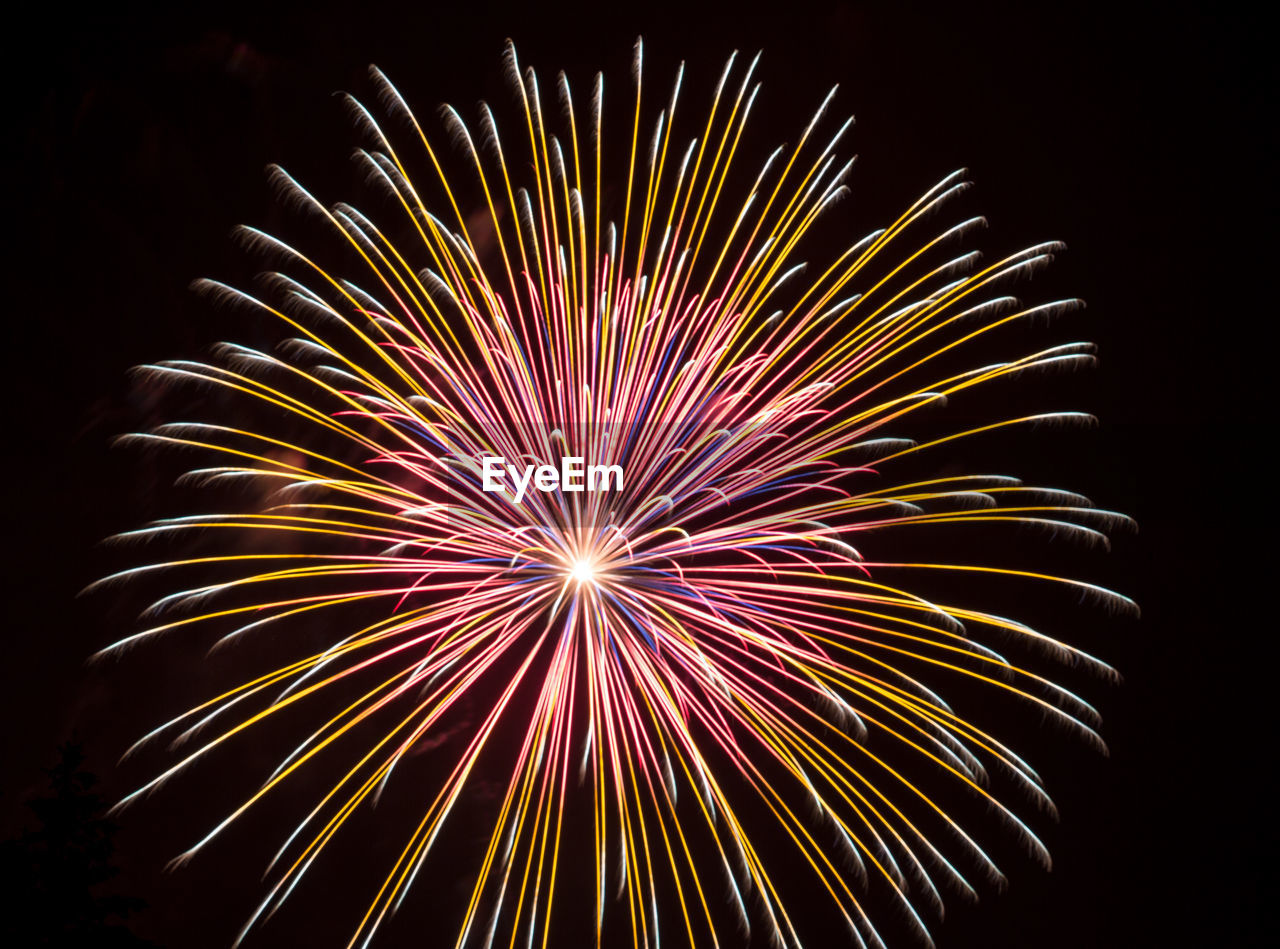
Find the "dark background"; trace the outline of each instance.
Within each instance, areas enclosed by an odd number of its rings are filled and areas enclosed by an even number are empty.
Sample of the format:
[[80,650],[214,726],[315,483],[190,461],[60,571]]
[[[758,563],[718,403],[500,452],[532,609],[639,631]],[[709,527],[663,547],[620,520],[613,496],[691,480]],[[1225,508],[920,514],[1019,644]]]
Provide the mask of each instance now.
[[[41,791],[60,742],[77,737],[109,801],[132,789],[146,773],[115,761],[132,740],[188,696],[182,666],[140,655],[90,668],[86,656],[129,630],[137,604],[75,594],[115,563],[96,543],[163,510],[162,481],[132,453],[109,448],[112,436],[168,415],[128,383],[126,370],[143,360],[199,356],[218,338],[269,342],[259,327],[205,305],[186,288],[199,275],[247,285],[259,265],[226,237],[237,222],[288,230],[291,215],[274,201],[261,169],[278,161],[327,200],[360,199],[360,180],[345,156],[360,141],[330,91],[369,92],[366,64],[378,62],[428,121],[434,103],[508,102],[498,66],[507,35],[547,82],[564,67],[582,96],[599,67],[621,92],[635,35],[646,37],[646,82],[662,94],[679,59],[706,84],[731,50],[764,51],[755,151],[792,136],[831,83],[842,83],[838,110],[855,112],[853,199],[839,211],[861,235],[955,167],[968,166],[979,187],[964,207],[992,220],[982,245],[1008,251],[1042,239],[1063,239],[1071,249],[1027,296],[1081,295],[1090,305],[1062,332],[1100,344],[1100,369],[1073,377],[1056,405],[1100,415],[1101,429],[1045,446],[1015,474],[1078,490],[1137,519],[1141,531],[1120,535],[1110,556],[1081,557],[1081,573],[1134,597],[1145,610],[1140,622],[1086,612],[1063,636],[1117,666],[1125,682],[1071,679],[1103,711],[1109,759],[1056,732],[1031,751],[1063,816],[1034,822],[1056,859],[1050,874],[1015,856],[1002,862],[1012,885],[970,907],[954,899],[934,934],[941,946],[1264,945],[1276,938],[1262,901],[1273,889],[1274,820],[1266,673],[1275,634],[1270,551],[1260,513],[1269,501],[1269,375],[1256,365],[1276,310],[1269,278],[1274,220],[1274,98],[1260,24],[1223,8],[1168,4],[1126,12],[1073,5],[785,3],[763,10],[705,6],[496,10],[486,6],[317,4],[165,9],[36,10],[36,25],[6,34],[6,116],[7,264],[7,611],[3,663],[3,836],[30,823],[20,802]],[[228,945],[252,905],[261,855],[224,846],[172,875],[162,869],[214,815],[215,772],[125,814],[112,886],[151,905],[131,919],[133,930],[166,947]],[[258,946],[345,940],[349,915],[314,902],[259,936]],[[435,943],[405,928],[388,945]]]

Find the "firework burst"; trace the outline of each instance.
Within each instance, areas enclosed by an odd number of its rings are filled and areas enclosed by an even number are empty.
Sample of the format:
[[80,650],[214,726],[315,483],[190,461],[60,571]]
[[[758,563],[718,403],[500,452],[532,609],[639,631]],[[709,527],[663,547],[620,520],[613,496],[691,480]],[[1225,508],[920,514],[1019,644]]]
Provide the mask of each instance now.
[[169,519],[124,536],[216,545],[214,550],[130,569],[112,580],[160,570],[201,578],[152,606],[150,627],[109,648],[209,627],[224,641],[320,632],[324,644],[205,701],[145,736],[172,738],[180,759],[122,804],[277,718],[300,725],[299,741],[258,788],[180,858],[192,856],[263,799],[288,786],[313,798],[272,862],[267,894],[241,936],[280,906],[342,830],[423,753],[432,767],[413,771],[419,814],[370,886],[349,945],[367,945],[421,877],[429,877],[450,817],[493,774],[500,778],[457,927],[456,945],[551,944],[553,906],[593,917],[597,945],[615,913],[635,946],[735,942],[745,927],[785,946],[802,942],[784,877],[803,871],[859,945],[879,944],[870,903],[895,901],[925,934],[917,909],[998,870],[935,788],[956,786],[995,812],[1043,856],[1042,845],[985,780],[995,768],[1040,806],[1050,807],[1035,771],[997,738],[955,713],[933,689],[943,675],[1000,691],[1093,737],[1094,713],[1080,698],[982,644],[998,638],[1106,668],[1016,620],[909,592],[901,578],[938,572],[1069,586],[1109,602],[1128,602],[1089,584],[1008,567],[900,561],[885,531],[940,524],[1033,524],[1094,541],[1118,518],[1075,495],[986,474],[891,477],[927,450],[997,429],[1084,418],[1074,413],[1013,417],[914,444],[891,436],[953,394],[1033,369],[1088,362],[1090,346],[1070,343],[967,369],[1000,328],[1074,308],[1075,300],[1026,307],[999,288],[1050,260],[1056,246],[1041,244],[992,263],[957,248],[980,218],[925,232],[940,206],[967,187],[961,172],[947,176],[893,222],[812,268],[797,257],[804,237],[841,196],[852,164],[837,155],[851,122],[824,122],[830,94],[790,149],[780,148],[744,179],[735,158],[756,97],[755,63],[730,58],[691,140],[674,134],[682,73],[649,126],[638,50],[620,156],[606,150],[602,77],[583,107],[561,74],[550,110],[536,76],[506,51],[522,120],[507,138],[483,104],[476,125],[443,108],[453,156],[431,139],[392,85],[375,70],[380,109],[347,100],[374,145],[357,156],[390,211],[382,225],[349,205],[325,206],[279,168],[273,182],[353,262],[351,281],[299,248],[249,227],[241,234],[284,264],[259,295],[204,281],[203,290],[278,319],[290,337],[271,353],[225,342],[209,362],[160,362],[142,373],[223,392],[221,420],[171,424],[132,439],[198,451],[212,460],[186,476],[200,485],[252,485],[237,510]]

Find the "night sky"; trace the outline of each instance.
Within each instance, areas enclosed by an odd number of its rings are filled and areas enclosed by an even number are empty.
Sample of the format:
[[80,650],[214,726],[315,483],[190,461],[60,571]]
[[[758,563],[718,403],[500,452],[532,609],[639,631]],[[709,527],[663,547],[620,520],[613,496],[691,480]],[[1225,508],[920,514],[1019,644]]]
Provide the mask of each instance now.
[[[180,415],[189,402],[157,403],[127,375],[141,361],[200,356],[222,338],[269,345],[275,330],[202,301],[187,286],[204,275],[247,287],[262,264],[228,237],[239,222],[298,237],[300,224],[274,197],[262,169],[276,161],[324,199],[361,202],[363,183],[348,155],[362,140],[331,92],[370,93],[367,65],[378,63],[425,119],[444,100],[468,112],[480,97],[509,107],[499,60],[507,36],[548,83],[561,67],[583,89],[599,68],[622,89],[636,35],[645,36],[647,82],[664,96],[677,62],[688,61],[692,89],[706,89],[731,51],[764,52],[751,155],[791,138],[831,85],[842,84],[836,110],[858,117],[850,147],[859,157],[837,230],[861,237],[954,168],[967,167],[977,187],[952,214],[984,214],[991,224],[978,243],[996,253],[1055,238],[1069,250],[1019,294],[1031,301],[1079,295],[1089,308],[1043,331],[1044,344],[1086,338],[1099,344],[1099,368],[1032,385],[1026,398],[1099,415],[1099,429],[995,446],[996,469],[1076,491],[1136,519],[1139,530],[1118,532],[1111,553],[1072,551],[1067,572],[1121,591],[1142,605],[1140,621],[1083,606],[1053,631],[1119,669],[1120,686],[1071,670],[1062,676],[1102,711],[1109,758],[1042,722],[997,722],[1041,772],[1062,816],[1032,821],[1055,858],[1052,873],[995,843],[1011,885],[971,906],[953,898],[934,932],[940,947],[1265,945],[1276,937],[1263,903],[1274,891],[1274,788],[1265,777],[1275,750],[1264,678],[1275,636],[1270,544],[1260,540],[1273,463],[1256,452],[1272,433],[1268,370],[1251,367],[1276,316],[1269,280],[1274,223],[1274,92],[1260,24],[1215,8],[1168,4],[1130,13],[1074,5],[782,3],[759,13],[744,7],[604,5],[548,13],[471,4],[323,4],[77,12],[45,4],[27,34],[8,33],[5,176],[11,213],[7,230],[7,547],[0,836],[19,832],[59,744],[75,736],[111,801],[150,777],[163,754],[116,765],[121,752],[144,731],[204,695],[198,659],[176,643],[90,667],[87,656],[136,628],[139,594],[76,592],[124,561],[99,541],[187,503],[168,486],[176,469],[110,445],[115,435]],[[129,925],[165,947],[228,946],[260,894],[257,876],[290,810],[268,811],[242,832],[173,874],[163,866],[225,813],[224,772],[217,767],[176,783],[122,817],[112,887],[149,903]],[[312,886],[249,946],[344,944],[358,904]],[[386,945],[436,945],[429,911],[389,931]],[[225,758],[230,785],[271,760],[249,751]],[[326,878],[339,891],[344,871],[368,883],[358,849]]]

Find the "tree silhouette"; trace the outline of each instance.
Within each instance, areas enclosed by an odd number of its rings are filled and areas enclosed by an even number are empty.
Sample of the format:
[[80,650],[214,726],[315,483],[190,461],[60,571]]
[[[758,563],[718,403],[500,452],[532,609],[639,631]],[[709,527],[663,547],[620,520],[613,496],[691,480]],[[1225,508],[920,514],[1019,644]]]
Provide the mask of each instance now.
[[102,886],[119,872],[112,862],[117,825],[103,815],[106,802],[93,790],[98,778],[82,768],[85,758],[81,745],[71,740],[60,747],[58,763],[46,772],[50,784],[44,793],[27,803],[38,822],[36,827],[0,844],[0,861],[12,907],[0,916],[0,942],[7,947],[102,947],[106,949],[141,949],[155,945],[134,935],[124,923],[128,916],[146,905],[140,899],[101,893]]

